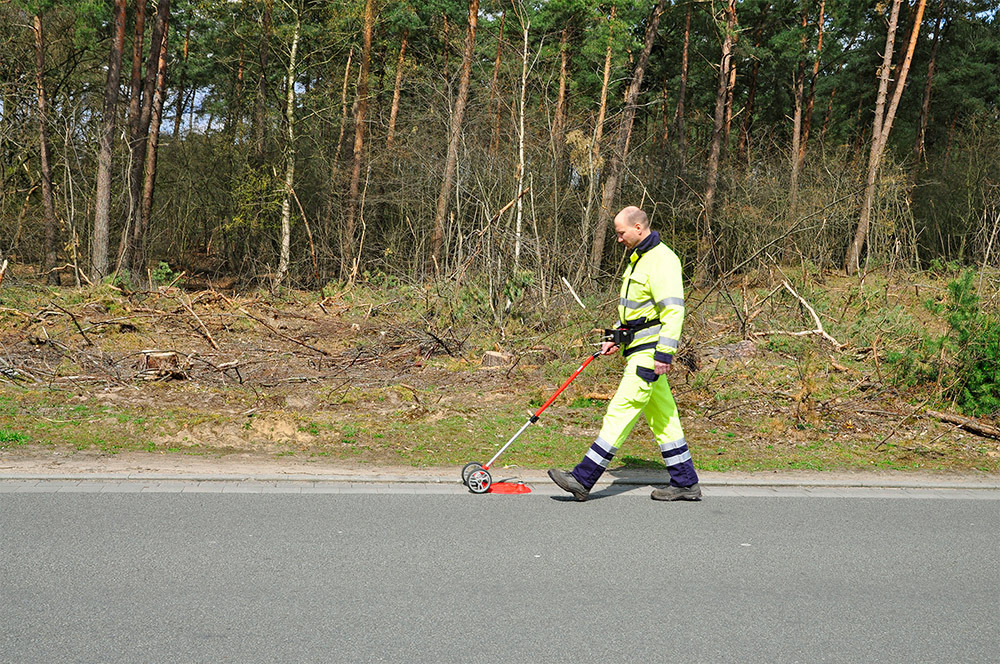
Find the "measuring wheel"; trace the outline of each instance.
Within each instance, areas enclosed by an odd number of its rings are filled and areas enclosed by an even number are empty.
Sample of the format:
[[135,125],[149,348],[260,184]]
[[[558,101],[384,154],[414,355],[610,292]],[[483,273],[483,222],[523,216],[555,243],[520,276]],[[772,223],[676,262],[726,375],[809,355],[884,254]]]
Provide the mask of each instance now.
[[482,464],[475,462],[470,462],[464,466],[461,473],[463,485],[469,486],[469,477],[473,471],[482,468]]
[[486,493],[492,485],[492,479],[489,472],[481,468],[471,471],[467,483],[469,488],[473,493],[480,494]]

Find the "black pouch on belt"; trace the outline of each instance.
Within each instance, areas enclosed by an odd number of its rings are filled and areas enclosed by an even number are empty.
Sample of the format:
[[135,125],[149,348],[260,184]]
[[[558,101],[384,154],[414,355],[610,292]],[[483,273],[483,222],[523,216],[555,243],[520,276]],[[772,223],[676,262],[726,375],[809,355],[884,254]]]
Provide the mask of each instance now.
[[609,341],[617,345],[624,347],[630,344],[634,339],[637,332],[654,326],[659,325],[659,320],[652,320],[630,325],[623,325],[617,328],[609,329],[604,329],[603,341]]

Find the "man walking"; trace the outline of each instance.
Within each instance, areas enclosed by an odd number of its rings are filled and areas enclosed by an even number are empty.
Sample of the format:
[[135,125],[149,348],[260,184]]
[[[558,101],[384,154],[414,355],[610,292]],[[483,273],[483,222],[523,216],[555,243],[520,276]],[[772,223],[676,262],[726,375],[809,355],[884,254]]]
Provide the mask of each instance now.
[[669,486],[652,491],[651,498],[664,501],[700,500],[702,494],[680,422],[675,402],[664,374],[671,370],[673,357],[677,350],[683,322],[684,306],[681,264],[674,252],[661,242],[657,232],[651,230],[648,215],[637,207],[629,206],[620,211],[613,220],[618,240],[632,251],[622,279],[619,304],[619,341],[604,341],[601,354],[613,354],[621,344],[627,362],[625,373],[605,415],[600,433],[580,463],[570,472],[552,468],[547,472],[556,484],[580,501],[584,501],[634,426],[640,414],[645,414],[670,476]]

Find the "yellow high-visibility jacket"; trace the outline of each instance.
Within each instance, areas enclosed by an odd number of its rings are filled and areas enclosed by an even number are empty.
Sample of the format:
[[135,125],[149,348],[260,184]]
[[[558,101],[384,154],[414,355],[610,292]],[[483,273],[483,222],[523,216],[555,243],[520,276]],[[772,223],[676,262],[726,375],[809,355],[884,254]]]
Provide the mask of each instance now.
[[620,325],[635,328],[655,320],[659,323],[637,331],[633,340],[623,350],[626,357],[640,351],[654,349],[654,360],[670,363],[679,346],[684,314],[684,299],[681,264],[675,253],[660,241],[658,233],[654,231],[633,250],[623,275],[618,309]]

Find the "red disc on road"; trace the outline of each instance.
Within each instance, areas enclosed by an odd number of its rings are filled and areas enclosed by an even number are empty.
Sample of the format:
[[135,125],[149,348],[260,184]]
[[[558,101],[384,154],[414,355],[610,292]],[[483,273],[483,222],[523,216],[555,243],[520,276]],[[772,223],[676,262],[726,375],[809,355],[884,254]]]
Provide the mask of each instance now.
[[488,493],[505,494],[524,494],[531,493],[530,487],[520,482],[515,483],[509,482],[496,482],[491,485],[487,492]]

